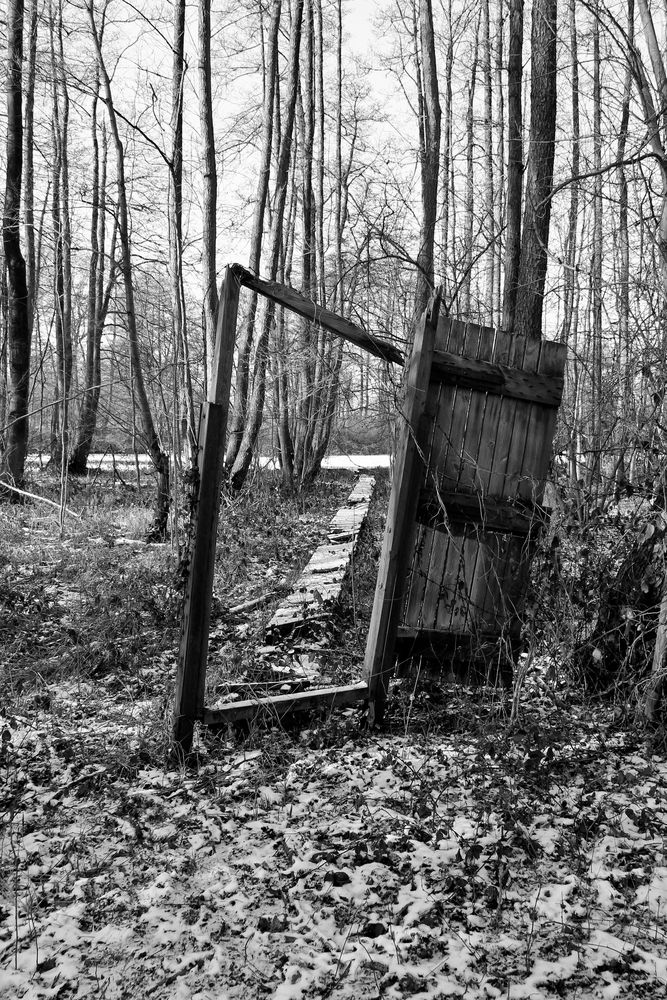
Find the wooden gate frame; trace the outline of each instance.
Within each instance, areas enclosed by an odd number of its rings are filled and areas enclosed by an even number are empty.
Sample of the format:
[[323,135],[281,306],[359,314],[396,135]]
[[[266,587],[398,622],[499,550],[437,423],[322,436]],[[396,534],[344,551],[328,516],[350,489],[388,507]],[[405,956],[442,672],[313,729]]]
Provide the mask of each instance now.
[[[250,704],[270,703],[272,713],[279,716],[300,708],[351,704],[368,697],[370,723],[382,721],[391,671],[415,520],[425,473],[424,444],[429,435],[428,395],[433,380],[533,403],[549,408],[549,446],[563,387],[563,378],[553,374],[547,378],[521,369],[435,350],[441,296],[437,292],[419,321],[408,367],[403,429],[396,458],[386,526],[366,650],[363,681],[347,686],[307,691],[215,709],[205,707],[205,688],[217,531],[240,289],[244,287],[311,321],[389,363],[404,364],[403,355],[393,344],[367,333],[349,321],[313,303],[289,287],[258,278],[236,263],[226,268],[219,299],[213,372],[206,403],[202,406],[198,446],[198,494],[193,513],[193,525],[177,675],[174,716],[174,739],[184,754],[190,751],[196,721],[213,724],[248,716]],[[512,523],[523,516],[496,502],[493,514],[504,532],[526,535],[525,525]],[[552,345],[559,357],[564,357],[563,345]]]
[[[216,341],[208,397],[201,410],[198,443],[198,492],[193,514],[192,534],[177,671],[173,728],[175,742],[184,754],[190,752],[195,722],[213,723],[231,717],[227,710],[216,711],[205,707],[205,691],[211,607],[219,509],[224,467],[224,452],[228,417],[240,290],[244,287],[323,327],[338,336],[389,363],[403,365],[403,355],[392,343],[368,333],[342,317],[317,305],[289,287],[257,277],[237,263],[226,267],[220,291],[216,325]],[[360,684],[307,692],[272,699],[272,706],[278,714],[300,707],[310,707],[315,703],[331,705],[350,704],[367,696],[367,684]]]

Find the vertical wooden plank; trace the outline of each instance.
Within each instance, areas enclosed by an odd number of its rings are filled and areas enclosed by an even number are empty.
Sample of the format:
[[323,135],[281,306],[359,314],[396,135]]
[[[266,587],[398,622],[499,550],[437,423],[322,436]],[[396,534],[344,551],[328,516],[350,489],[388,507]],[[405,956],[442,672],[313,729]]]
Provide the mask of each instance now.
[[[509,497],[517,497],[519,490],[519,486],[524,473],[524,455],[533,420],[533,415],[536,410],[536,404],[519,400],[516,404],[512,434],[508,449],[504,483],[502,487],[502,495]],[[517,366],[528,372],[534,373],[538,370],[541,348],[541,341],[532,338],[527,340],[523,356],[523,363]]]
[[396,631],[402,607],[403,591],[408,560],[407,543],[412,537],[419,490],[423,481],[424,467],[421,454],[424,444],[415,438],[423,424],[421,419],[428,395],[435,336],[441,296],[437,292],[419,322],[408,370],[404,422],[395,467],[365,656],[364,676],[369,686],[369,724],[382,721],[386,703],[389,678],[392,670]]
[[[494,558],[492,552],[487,552],[487,534],[478,526],[468,528],[463,541],[463,557],[461,567],[461,579],[457,586],[460,592],[458,599],[459,615],[452,617],[451,626],[454,630],[469,631],[474,634],[479,628],[478,616],[479,606],[479,586],[483,587],[487,561]],[[476,390],[472,394],[459,465],[459,475],[455,488],[457,492],[478,492],[480,511],[483,511],[483,495],[480,490],[481,483],[479,455],[482,444],[486,413],[491,398],[485,391]],[[496,341],[492,329],[481,328],[476,359],[482,361],[492,361]]]
[[216,541],[225,441],[228,414],[240,285],[232,270],[228,267],[222,284],[218,312],[213,376],[209,390],[209,400],[203,409],[199,440],[199,486],[194,522],[177,672],[174,714],[174,738],[183,753],[188,753],[191,748],[194,724],[203,715]]
[[[410,584],[403,614],[403,623],[416,627],[429,627],[423,617],[423,598],[428,584],[430,567],[434,548],[441,550],[446,541],[441,532],[435,532],[427,526],[420,525],[416,544],[411,555]],[[438,483],[444,455],[448,451],[451,439],[450,432],[457,401],[457,387],[440,383],[429,388],[429,401],[432,396],[435,404],[432,420],[432,431],[425,479],[430,483],[434,475]],[[443,349],[458,354],[464,349],[467,326],[461,322],[447,319],[439,322],[436,337]],[[440,551],[439,558],[443,559]]]
[[[507,468],[514,431],[517,408],[522,404],[518,401],[503,396],[498,414],[496,432],[494,437],[490,469],[487,488],[489,496],[496,497],[506,496],[505,489],[507,474]],[[512,337],[511,352],[508,362],[514,367],[522,368],[526,346],[526,338],[520,337]]]
[[[480,433],[480,441],[478,451],[478,466],[476,472],[476,481],[480,492],[484,495],[491,494],[490,484],[494,468],[494,459],[497,455],[500,461],[500,453],[497,447],[501,417],[503,413],[513,414],[513,402],[494,395],[488,395],[483,423]],[[497,331],[491,361],[498,364],[508,364],[512,354],[513,342],[512,335],[504,331]]]
[[[465,619],[469,593],[467,588],[474,571],[477,549],[466,537],[461,525],[452,524],[447,534],[439,533],[433,545],[423,601],[423,619],[432,628],[442,618],[441,603],[451,610],[450,626],[454,616],[461,613]],[[479,442],[480,417],[484,409],[486,393],[475,389],[458,388],[456,400],[455,412],[451,419],[448,436],[448,447],[436,472],[438,481],[445,490],[456,490],[462,478],[472,481]],[[493,330],[473,324],[468,324],[463,341],[456,353],[474,360],[487,360],[493,348]]]
[[[518,485],[518,493],[524,499],[542,502],[545,482],[551,455],[553,436],[555,431],[558,411],[552,407],[545,407],[533,403],[530,424],[524,451],[522,468],[524,472]],[[543,341],[537,370],[540,375],[562,376],[566,354],[565,345]]]

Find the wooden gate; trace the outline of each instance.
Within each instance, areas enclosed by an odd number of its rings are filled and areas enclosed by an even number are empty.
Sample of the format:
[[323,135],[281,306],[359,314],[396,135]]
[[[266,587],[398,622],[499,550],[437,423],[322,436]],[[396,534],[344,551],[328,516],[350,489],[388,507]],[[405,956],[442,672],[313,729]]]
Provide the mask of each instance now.
[[534,531],[545,519],[542,501],[558,407],[562,397],[565,345],[517,337],[505,332],[439,317],[439,298],[435,296],[418,327],[408,371],[403,430],[397,455],[365,660],[365,675],[370,687],[371,721],[381,719],[396,652],[407,644],[410,655],[428,651],[452,665],[458,657],[469,666],[476,660],[488,671],[492,662],[497,666],[502,644],[514,652],[519,638],[521,605],[525,595]]

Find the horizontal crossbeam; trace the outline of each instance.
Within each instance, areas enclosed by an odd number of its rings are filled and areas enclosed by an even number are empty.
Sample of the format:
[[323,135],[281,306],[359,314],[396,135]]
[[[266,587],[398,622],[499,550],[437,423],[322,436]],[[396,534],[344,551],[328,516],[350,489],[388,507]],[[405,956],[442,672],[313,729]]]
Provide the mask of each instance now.
[[558,408],[561,400],[564,382],[563,377],[552,374],[542,375],[500,364],[476,360],[442,351],[435,350],[433,356],[431,375],[431,383],[443,382],[528,402]]
[[484,531],[525,535],[544,526],[549,513],[547,508],[529,501],[511,498],[485,497],[479,494],[445,491],[437,491],[432,487],[424,487],[420,493],[416,517],[419,522],[435,530],[447,531],[450,525],[461,522],[478,524]]

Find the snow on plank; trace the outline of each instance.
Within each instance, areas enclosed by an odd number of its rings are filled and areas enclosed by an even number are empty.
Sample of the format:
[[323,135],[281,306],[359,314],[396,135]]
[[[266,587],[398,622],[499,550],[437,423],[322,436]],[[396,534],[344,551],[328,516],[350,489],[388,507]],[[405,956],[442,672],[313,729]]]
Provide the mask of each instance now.
[[368,511],[375,484],[375,477],[368,475],[361,475],[355,484],[344,507],[335,514],[330,524],[327,539],[314,552],[302,572],[292,592],[282,603],[271,618],[267,629],[267,639],[273,639],[328,617],[332,606],[340,597],[345,577],[362,527]]

